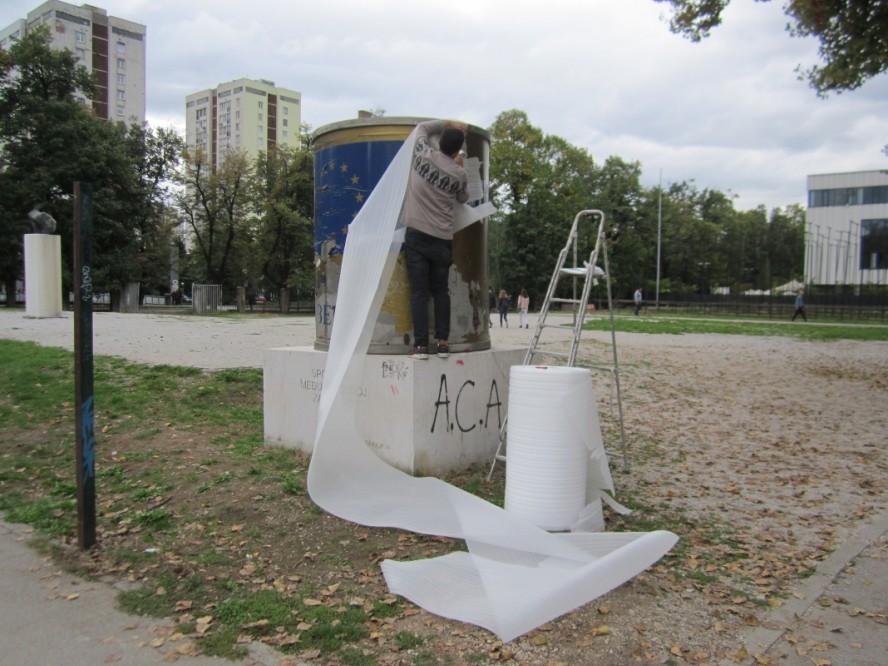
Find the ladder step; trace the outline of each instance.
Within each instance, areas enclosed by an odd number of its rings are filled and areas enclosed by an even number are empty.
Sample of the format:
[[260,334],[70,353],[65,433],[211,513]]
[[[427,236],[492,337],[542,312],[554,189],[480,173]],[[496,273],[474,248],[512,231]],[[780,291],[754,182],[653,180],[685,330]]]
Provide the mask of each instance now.
[[503,462],[507,461],[506,460],[506,455],[504,454],[498,454],[494,457],[496,457],[496,460]]
[[563,268],[559,270],[561,274],[573,276],[584,276],[587,274],[587,270],[584,268]]
[[570,354],[565,352],[551,351],[538,351],[534,350],[531,355],[543,355],[559,357],[564,358],[569,358]]
[[567,303],[578,304],[582,302],[580,299],[561,298],[554,297],[550,299],[550,302],[561,303]]

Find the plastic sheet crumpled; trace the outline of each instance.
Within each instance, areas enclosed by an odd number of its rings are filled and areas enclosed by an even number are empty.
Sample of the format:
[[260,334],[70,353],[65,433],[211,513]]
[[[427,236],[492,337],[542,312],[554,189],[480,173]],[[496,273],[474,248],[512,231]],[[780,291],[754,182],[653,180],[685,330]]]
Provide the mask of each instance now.
[[[308,493],[320,507],[341,518],[369,526],[391,527],[465,540],[469,551],[406,562],[387,560],[381,566],[390,590],[441,616],[480,625],[506,642],[611,590],[655,563],[678,541],[671,532],[629,533],[577,533],[551,534],[486,501],[435,478],[417,478],[401,472],[377,457],[366,445],[357,425],[357,404],[366,353],[377,316],[403,240],[403,228],[398,227],[415,138],[410,135],[348,229],[337,295],[337,306],[324,375],[313,454],[308,473]],[[464,225],[474,214],[464,208],[459,215]]]

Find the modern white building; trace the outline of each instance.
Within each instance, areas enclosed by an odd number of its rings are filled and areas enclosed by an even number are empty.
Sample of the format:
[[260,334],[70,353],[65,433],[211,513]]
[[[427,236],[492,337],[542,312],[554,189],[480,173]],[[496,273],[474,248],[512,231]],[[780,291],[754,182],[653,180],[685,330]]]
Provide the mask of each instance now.
[[213,167],[219,167],[228,152],[242,151],[250,158],[255,158],[259,152],[268,151],[277,145],[298,146],[300,138],[301,110],[301,93],[286,88],[276,87],[272,81],[241,78],[230,82],[220,84],[214,88],[198,91],[186,97],[186,143],[190,150],[200,149]]
[[16,21],[0,31],[0,48],[8,49],[11,43],[39,25],[49,25],[52,47],[59,49],[67,48],[87,70],[96,76],[97,85],[92,106],[96,115],[105,119],[140,124],[145,121],[146,27],[139,23],[108,15],[105,9],[86,4],[79,6],[56,0],[49,0],[28,13],[27,17]]
[[888,169],[813,175],[807,176],[808,204],[806,216],[805,281],[810,284],[841,285],[888,284]]

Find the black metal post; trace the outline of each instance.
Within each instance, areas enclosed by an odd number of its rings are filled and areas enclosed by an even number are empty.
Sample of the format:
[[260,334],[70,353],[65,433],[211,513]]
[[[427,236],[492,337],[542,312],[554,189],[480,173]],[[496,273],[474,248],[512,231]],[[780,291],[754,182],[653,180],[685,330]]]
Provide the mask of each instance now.
[[78,544],[81,549],[90,549],[96,542],[95,449],[93,367],[93,341],[92,318],[93,302],[92,263],[92,216],[93,194],[91,185],[77,182],[74,186],[74,206],[73,251],[75,383],[76,461],[75,468],[77,492],[78,532]]

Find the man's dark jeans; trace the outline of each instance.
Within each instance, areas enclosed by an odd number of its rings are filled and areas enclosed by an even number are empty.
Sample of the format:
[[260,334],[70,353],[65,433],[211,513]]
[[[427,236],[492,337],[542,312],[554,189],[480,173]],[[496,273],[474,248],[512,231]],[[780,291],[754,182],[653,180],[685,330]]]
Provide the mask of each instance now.
[[405,259],[411,291],[410,303],[414,329],[414,345],[428,347],[429,339],[428,301],[430,296],[434,299],[435,336],[439,340],[447,341],[449,336],[450,320],[450,300],[448,286],[449,271],[452,261],[452,241],[438,238],[408,227],[405,238]]

